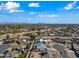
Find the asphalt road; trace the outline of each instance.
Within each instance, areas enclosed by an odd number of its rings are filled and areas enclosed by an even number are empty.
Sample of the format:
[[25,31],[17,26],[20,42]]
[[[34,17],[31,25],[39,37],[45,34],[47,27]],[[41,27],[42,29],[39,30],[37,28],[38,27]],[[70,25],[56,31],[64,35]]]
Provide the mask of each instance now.
[[[31,33],[35,33],[40,31],[31,31],[29,32],[25,32],[13,34],[9,34],[10,36],[11,37],[12,37],[25,34],[28,33],[26,34]],[[5,35],[0,36],[0,40],[5,39],[7,34]],[[40,32],[44,32],[51,29],[45,29],[47,30],[43,30]]]

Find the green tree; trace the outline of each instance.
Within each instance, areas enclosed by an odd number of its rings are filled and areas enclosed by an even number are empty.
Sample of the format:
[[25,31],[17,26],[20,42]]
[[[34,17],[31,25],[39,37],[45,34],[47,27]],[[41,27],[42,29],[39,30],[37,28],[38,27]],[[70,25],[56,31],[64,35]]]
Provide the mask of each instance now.
[[8,35],[7,33],[6,39],[10,39],[9,33]]
[[26,56],[25,52],[24,54],[19,54],[19,57],[17,58],[25,58]]
[[32,34],[30,36],[30,40],[32,41],[36,39],[36,35]]

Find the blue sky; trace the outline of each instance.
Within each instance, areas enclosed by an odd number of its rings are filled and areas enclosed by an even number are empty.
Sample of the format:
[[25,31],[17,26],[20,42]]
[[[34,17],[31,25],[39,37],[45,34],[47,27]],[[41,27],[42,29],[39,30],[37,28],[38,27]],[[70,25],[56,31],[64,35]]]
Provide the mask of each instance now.
[[79,24],[79,2],[77,1],[0,1],[0,23],[42,23],[57,24],[66,24],[64,23],[69,24]]

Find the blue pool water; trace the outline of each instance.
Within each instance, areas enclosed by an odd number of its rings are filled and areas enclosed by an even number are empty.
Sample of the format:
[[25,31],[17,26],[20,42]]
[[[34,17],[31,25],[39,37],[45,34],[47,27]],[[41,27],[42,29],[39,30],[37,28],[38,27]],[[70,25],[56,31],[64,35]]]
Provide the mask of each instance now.
[[35,42],[37,43],[35,44],[39,45],[43,45],[44,43],[44,42],[39,40]]

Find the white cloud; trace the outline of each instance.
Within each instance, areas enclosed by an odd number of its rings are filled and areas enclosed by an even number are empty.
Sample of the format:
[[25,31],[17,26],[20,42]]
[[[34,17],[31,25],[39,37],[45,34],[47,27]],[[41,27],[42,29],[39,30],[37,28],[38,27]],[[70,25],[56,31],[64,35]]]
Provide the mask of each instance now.
[[77,9],[79,9],[79,6],[77,6]]
[[7,10],[7,11],[12,13],[15,12],[25,12],[23,10],[19,10],[20,6],[20,3],[12,2],[8,2],[4,4],[3,2],[0,6],[0,10]]
[[29,14],[33,15],[34,14],[37,12],[30,12]]
[[41,12],[29,12],[30,15],[39,14]]
[[31,7],[40,7],[39,3],[29,3],[28,6]]
[[40,14],[39,17],[45,17],[43,18],[47,17],[45,18],[51,18],[58,17],[58,15],[54,14]]
[[28,20],[32,20],[32,18],[27,18]]
[[71,3],[70,3],[65,7],[63,8],[66,10],[74,9],[74,7],[77,2],[75,1]]
[[10,10],[9,12],[11,13],[18,12],[24,12],[24,10]]

